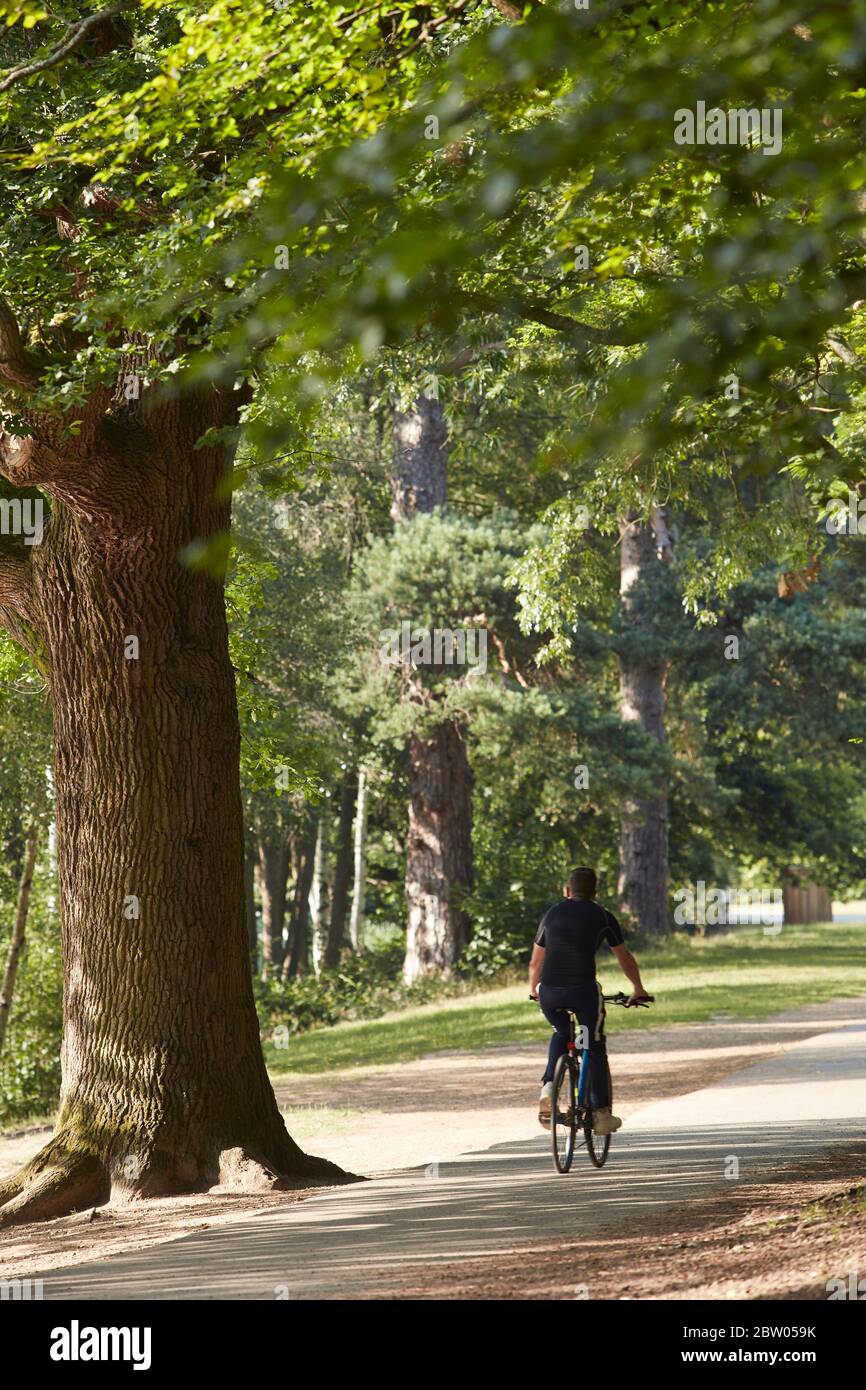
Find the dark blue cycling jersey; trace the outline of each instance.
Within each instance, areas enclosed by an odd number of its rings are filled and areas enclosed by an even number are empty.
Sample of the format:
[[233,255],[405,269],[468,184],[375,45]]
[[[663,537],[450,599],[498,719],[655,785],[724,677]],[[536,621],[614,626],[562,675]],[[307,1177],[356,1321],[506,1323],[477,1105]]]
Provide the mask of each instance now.
[[591,982],[596,978],[595,955],[603,941],[611,947],[624,944],[623,934],[617,919],[598,903],[585,898],[576,897],[564,899],[549,909],[542,919],[535,937],[536,944],[546,948],[540,983],[548,986],[569,987]]

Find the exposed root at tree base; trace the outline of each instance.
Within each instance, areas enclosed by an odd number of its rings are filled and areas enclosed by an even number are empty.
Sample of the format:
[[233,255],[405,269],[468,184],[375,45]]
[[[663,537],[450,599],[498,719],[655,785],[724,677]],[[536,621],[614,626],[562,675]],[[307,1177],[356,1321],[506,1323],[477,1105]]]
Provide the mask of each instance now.
[[219,1190],[238,1190],[246,1192],[263,1192],[293,1190],[324,1184],[341,1184],[364,1181],[362,1177],[346,1172],[330,1161],[303,1154],[301,1162],[287,1171],[279,1169],[252,1152],[242,1148],[226,1149],[220,1156]]
[[111,1200],[122,1203],[207,1191],[264,1194],[364,1181],[362,1177],[348,1173],[329,1161],[304,1154],[299,1150],[281,1155],[276,1163],[257,1150],[238,1147],[222,1150],[209,1176],[189,1167],[181,1174],[176,1168],[152,1169],[133,1178],[123,1171],[112,1180],[109,1165],[96,1155],[73,1145],[68,1135],[60,1132],[23,1168],[0,1184],[0,1229],[19,1224],[59,1218],[89,1207],[98,1207]]
[[[26,1167],[0,1187],[0,1228],[20,1223],[57,1218],[86,1207],[100,1205],[109,1199],[110,1185],[105,1167],[95,1155],[86,1153],[68,1154],[52,1143]],[[53,1150],[59,1161],[55,1165],[49,1161]]]

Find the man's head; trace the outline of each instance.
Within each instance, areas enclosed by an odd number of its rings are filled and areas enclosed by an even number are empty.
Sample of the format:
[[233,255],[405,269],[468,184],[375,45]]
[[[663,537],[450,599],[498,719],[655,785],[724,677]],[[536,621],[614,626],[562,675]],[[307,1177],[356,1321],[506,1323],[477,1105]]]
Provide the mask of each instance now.
[[572,869],[564,889],[566,897],[579,897],[587,899],[594,899],[597,888],[597,879],[595,871],[591,868],[584,866]]

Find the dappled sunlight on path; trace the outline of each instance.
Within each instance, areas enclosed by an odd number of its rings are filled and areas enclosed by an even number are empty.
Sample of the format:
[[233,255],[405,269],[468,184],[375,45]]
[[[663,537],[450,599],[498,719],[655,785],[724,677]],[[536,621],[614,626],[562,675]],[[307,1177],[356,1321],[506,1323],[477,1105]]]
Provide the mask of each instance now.
[[602,1234],[728,1188],[733,1179],[746,1186],[766,1182],[778,1168],[817,1159],[832,1147],[861,1139],[866,1111],[866,1024],[840,1020],[837,1029],[796,1042],[786,1050],[714,1086],[640,1108],[615,1138],[608,1167],[597,1173],[579,1148],[571,1175],[553,1175],[546,1134],[514,1139],[394,1177],[327,1192],[302,1203],[110,1261],[46,1274],[46,1298],[208,1298],[297,1299],[364,1295],[396,1271],[513,1249],[548,1238]]

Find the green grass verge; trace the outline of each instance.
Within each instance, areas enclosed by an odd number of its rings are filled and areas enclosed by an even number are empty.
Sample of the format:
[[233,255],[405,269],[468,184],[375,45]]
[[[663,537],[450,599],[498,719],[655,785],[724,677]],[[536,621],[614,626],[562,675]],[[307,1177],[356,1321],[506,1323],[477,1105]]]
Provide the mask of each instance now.
[[[678,935],[664,944],[637,951],[645,984],[658,1000],[652,1010],[609,1010],[607,1032],[708,1020],[723,1012],[739,1019],[759,1018],[804,1004],[866,994],[866,926],[839,924],[784,928],[778,936],[765,936],[761,928],[743,928],[730,935],[699,940]],[[429,1053],[507,1043],[536,1042],[542,1047],[550,1027],[528,999],[525,983],[387,1014],[376,1020],[338,1025],[294,1036],[283,1051],[266,1043],[267,1060],[273,1076],[290,1072],[311,1073],[410,1060]],[[600,978],[606,993],[628,987],[616,967],[600,958]]]

